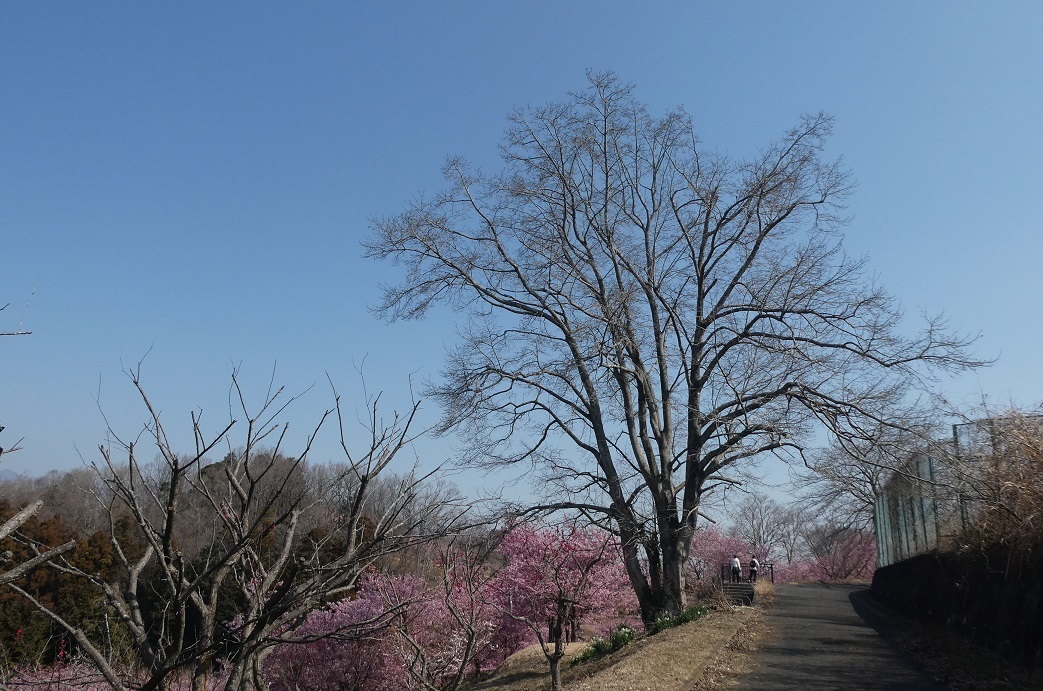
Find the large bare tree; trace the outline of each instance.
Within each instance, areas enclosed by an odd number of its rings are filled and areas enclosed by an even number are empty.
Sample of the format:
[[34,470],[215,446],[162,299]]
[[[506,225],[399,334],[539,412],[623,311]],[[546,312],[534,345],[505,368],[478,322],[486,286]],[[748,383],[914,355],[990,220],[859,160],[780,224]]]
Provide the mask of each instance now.
[[751,493],[742,497],[730,512],[732,520],[730,533],[748,543],[756,556],[761,560],[770,560],[784,555],[779,552],[786,552],[787,533],[793,517],[789,509],[765,494]]
[[683,573],[703,496],[725,483],[737,482],[732,472],[753,457],[800,448],[816,420],[837,432],[856,430],[923,373],[922,365],[956,370],[976,364],[964,354],[968,340],[951,335],[940,320],[928,320],[920,336],[903,337],[897,305],[840,246],[841,204],[852,187],[847,170],[821,153],[832,123],[826,115],[809,116],[749,160],[737,161],[702,147],[684,110],[653,116],[614,74],[588,74],[589,88],[560,103],[517,110],[508,119],[501,172],[487,176],[456,157],[446,163],[447,190],[414,200],[402,213],[375,219],[366,247],[371,257],[395,259],[407,269],[401,284],[387,286],[377,311],[391,319],[417,319],[438,301],[471,315],[433,391],[444,406],[443,430],[463,429],[473,443],[469,463],[491,467],[532,463],[548,496],[531,509],[580,511],[615,528],[624,543],[626,567],[646,621],[684,607]]

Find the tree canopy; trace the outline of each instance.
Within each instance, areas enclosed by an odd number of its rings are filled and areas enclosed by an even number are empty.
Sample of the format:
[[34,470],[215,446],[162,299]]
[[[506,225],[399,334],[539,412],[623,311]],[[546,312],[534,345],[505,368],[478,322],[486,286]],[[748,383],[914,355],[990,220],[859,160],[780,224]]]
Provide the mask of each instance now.
[[468,462],[485,467],[532,463],[548,496],[532,509],[579,511],[619,532],[629,575],[647,618],[683,607],[683,571],[703,496],[737,479],[734,472],[752,457],[801,449],[816,422],[839,434],[850,434],[886,418],[886,409],[912,384],[941,369],[957,370],[978,364],[965,353],[969,340],[950,333],[941,319],[929,319],[919,335],[907,336],[899,329],[903,316],[893,298],[868,274],[863,260],[845,255],[838,233],[852,182],[846,167],[822,153],[833,122],[823,113],[806,117],[750,160],[738,161],[703,147],[685,110],[653,115],[614,73],[590,74],[588,88],[559,103],[513,111],[501,150],[504,167],[487,175],[457,157],[447,160],[444,192],[414,200],[402,213],[374,219],[368,255],[395,260],[407,269],[402,283],[386,286],[377,312],[391,319],[418,319],[436,302],[448,303],[469,317],[432,392],[444,406],[443,430],[460,429],[471,441]]

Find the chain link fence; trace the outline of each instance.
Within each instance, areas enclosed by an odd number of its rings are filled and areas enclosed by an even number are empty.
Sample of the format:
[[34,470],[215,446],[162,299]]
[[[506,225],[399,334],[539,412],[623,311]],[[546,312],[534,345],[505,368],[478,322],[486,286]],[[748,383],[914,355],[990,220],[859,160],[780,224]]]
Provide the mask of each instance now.
[[878,567],[882,567],[947,546],[954,537],[969,526],[981,499],[980,471],[1002,450],[1004,419],[987,419],[953,425],[951,441],[934,445],[929,451],[914,454],[893,473],[876,498],[874,505],[874,520],[878,552]]

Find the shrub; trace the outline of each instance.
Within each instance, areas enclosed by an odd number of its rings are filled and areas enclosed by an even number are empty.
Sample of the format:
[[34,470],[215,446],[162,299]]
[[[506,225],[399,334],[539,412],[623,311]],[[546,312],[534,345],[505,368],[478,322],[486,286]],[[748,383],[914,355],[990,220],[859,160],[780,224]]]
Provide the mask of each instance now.
[[637,636],[637,630],[628,624],[622,623],[614,630],[607,639],[595,636],[590,639],[588,647],[573,659],[570,664],[574,665],[597,659],[616,651],[630,644]]
[[654,635],[670,628],[695,621],[703,616],[709,611],[708,607],[700,605],[695,605],[687,608],[677,615],[664,614],[658,617],[649,634]]
[[620,624],[612,634],[610,640],[612,650],[617,650],[627,645],[633,641],[637,635],[637,631],[631,626],[627,624]]

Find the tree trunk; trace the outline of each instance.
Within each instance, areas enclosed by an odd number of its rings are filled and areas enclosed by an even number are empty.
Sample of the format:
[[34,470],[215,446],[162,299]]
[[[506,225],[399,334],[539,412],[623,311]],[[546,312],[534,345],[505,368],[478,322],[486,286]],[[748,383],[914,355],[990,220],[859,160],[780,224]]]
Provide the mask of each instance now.
[[212,658],[209,654],[200,659],[193,672],[192,683],[192,691],[206,691],[206,680],[211,669],[212,665]]
[[570,603],[559,593],[555,616],[550,620],[550,634],[548,640],[553,643],[553,652],[549,654],[544,651],[549,664],[551,676],[551,691],[561,691],[560,662],[564,656],[566,643],[564,635],[564,630],[572,608]]
[[560,669],[561,656],[557,655],[553,655],[549,660],[551,679],[551,691],[562,691]]
[[672,615],[679,615],[684,609],[686,604],[683,569],[685,560],[681,556],[681,551],[677,545],[669,546],[663,545],[663,579],[662,612]]
[[674,545],[660,537],[659,548],[659,568],[649,568],[647,576],[638,555],[638,550],[633,541],[629,541],[621,534],[623,541],[624,563],[628,576],[637,596],[643,625],[648,631],[660,616],[681,614],[686,605],[683,571],[688,547],[680,541],[689,538],[685,534],[674,538]]
[[639,604],[641,619],[647,630],[657,617],[660,610],[656,589],[646,576],[642,568],[633,534],[628,535],[622,528],[620,534],[624,559],[624,566],[629,580],[635,592]]

